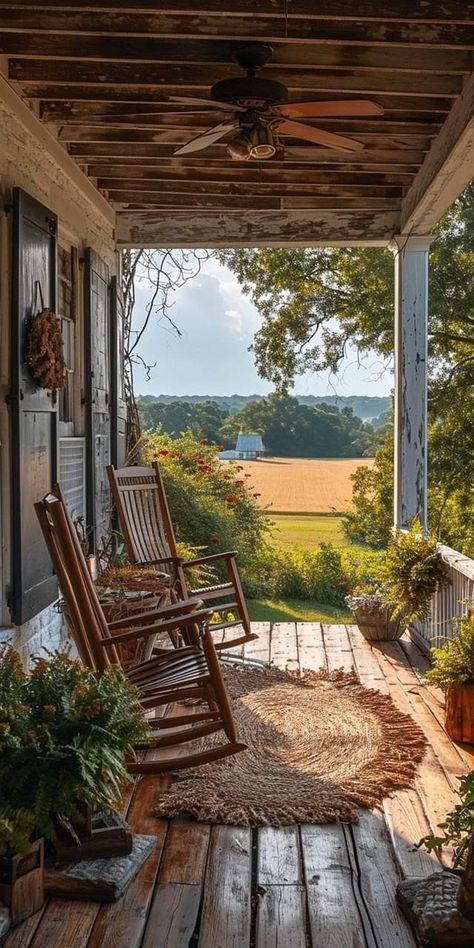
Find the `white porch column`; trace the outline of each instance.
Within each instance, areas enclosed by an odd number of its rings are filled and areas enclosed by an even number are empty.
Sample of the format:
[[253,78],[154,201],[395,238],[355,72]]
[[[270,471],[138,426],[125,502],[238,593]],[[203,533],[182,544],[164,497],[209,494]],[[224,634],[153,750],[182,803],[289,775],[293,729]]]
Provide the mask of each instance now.
[[418,517],[425,532],[427,531],[427,326],[428,304],[428,259],[431,237],[402,234],[395,237],[392,247],[395,257],[395,340],[394,497],[394,525],[398,528],[407,528],[414,517]]

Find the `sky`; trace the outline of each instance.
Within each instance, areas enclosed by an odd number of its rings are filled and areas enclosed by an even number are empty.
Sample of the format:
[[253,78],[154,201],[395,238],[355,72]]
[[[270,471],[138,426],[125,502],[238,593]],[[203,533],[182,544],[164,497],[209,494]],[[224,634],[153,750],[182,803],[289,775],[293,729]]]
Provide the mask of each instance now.
[[[164,321],[151,320],[138,351],[148,364],[157,363],[151,371],[151,380],[147,381],[145,369],[139,365],[134,368],[136,394],[198,395],[267,394],[273,389],[267,381],[259,378],[254,363],[253,353],[247,351],[261,322],[257,310],[242,291],[234,274],[213,258],[205,262],[199,275],[176,291],[170,315],[183,334],[179,338]],[[383,367],[377,354],[365,354],[363,366],[357,365],[357,353],[355,349],[349,352],[338,376],[309,373],[296,379],[293,395],[388,395],[393,385],[393,376],[389,370],[382,371]],[[148,298],[147,288],[142,284],[136,289],[136,311],[138,324]]]

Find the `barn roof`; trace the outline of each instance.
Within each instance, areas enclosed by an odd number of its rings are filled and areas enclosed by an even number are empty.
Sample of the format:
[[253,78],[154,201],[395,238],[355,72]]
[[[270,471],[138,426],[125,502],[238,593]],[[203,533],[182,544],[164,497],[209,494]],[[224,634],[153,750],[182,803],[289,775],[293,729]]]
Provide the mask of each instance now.
[[236,452],[247,452],[251,453],[256,452],[264,452],[264,447],[261,434],[247,434],[239,433],[237,440],[236,447]]

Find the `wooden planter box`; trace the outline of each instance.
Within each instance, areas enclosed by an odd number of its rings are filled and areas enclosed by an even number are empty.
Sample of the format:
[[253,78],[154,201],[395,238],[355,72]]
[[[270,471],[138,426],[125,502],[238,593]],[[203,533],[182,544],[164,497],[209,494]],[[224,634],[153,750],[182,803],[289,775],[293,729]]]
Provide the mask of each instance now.
[[91,859],[116,857],[130,854],[133,847],[133,834],[121,816],[114,813],[101,813],[92,815],[90,808],[85,809],[83,822],[74,825],[75,836],[63,828],[58,830],[55,848],[57,861],[61,863]]
[[384,609],[376,610],[372,609],[366,611],[362,608],[358,608],[353,613],[356,622],[364,638],[369,641],[391,641],[399,639],[404,632],[399,619],[394,621],[390,619],[390,613],[388,609]]
[[474,744],[474,683],[466,683],[455,686],[451,686],[448,690],[446,697],[445,721],[447,733],[452,739],[456,741]]
[[10,916],[11,924],[18,924],[39,910],[44,905],[44,875],[43,871],[44,861],[43,839],[33,842],[30,849],[24,856],[17,855],[10,857],[0,857],[0,902],[7,906]]

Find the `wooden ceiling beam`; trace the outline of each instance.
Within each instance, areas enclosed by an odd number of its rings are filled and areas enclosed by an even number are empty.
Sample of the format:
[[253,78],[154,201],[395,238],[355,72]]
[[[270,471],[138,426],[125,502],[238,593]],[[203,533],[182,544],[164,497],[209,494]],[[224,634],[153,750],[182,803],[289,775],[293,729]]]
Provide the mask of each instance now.
[[[292,146],[291,149],[286,149],[284,162],[271,161],[272,167],[282,165],[286,168],[294,167],[302,173],[306,170],[311,170],[312,165],[345,165],[360,167],[366,165],[381,164],[389,168],[401,165],[417,166],[423,161],[424,152],[410,150],[398,151],[366,148],[361,154],[345,153],[321,147]],[[76,157],[92,157],[96,155],[108,155],[116,160],[122,155],[132,157],[144,157],[169,159],[173,157],[173,146],[166,144],[137,143],[132,141],[128,144],[112,142],[90,143],[73,143],[69,145],[69,153]],[[205,167],[208,160],[220,161],[229,167],[229,158],[224,146],[216,145],[206,149],[206,158],[202,158],[198,165]],[[181,163],[181,167],[193,167],[193,159],[187,158],[173,159]],[[237,162],[232,167],[238,168],[242,163]],[[258,168],[262,163],[255,163]]]
[[274,197],[284,196],[289,197],[321,196],[362,198],[362,196],[384,198],[401,198],[404,188],[400,185],[386,186],[382,185],[334,184],[297,184],[279,182],[271,183],[253,183],[237,180],[233,182],[199,182],[195,181],[169,182],[165,190],[161,181],[144,181],[126,178],[99,177],[96,182],[99,190],[114,192],[145,192],[160,195],[165,191],[167,195],[236,195],[246,196],[250,193],[258,196],[263,195]]
[[474,24],[388,22],[338,19],[332,20],[318,19],[315,15],[301,18],[261,15],[258,5],[252,17],[234,14],[225,20],[216,20],[216,14],[196,10],[192,16],[180,13],[167,13],[155,8],[153,13],[117,11],[103,11],[43,10],[40,18],[36,9],[21,8],[2,10],[0,5],[0,31],[63,34],[132,36],[162,39],[214,39],[240,41],[252,41],[259,40],[274,44],[282,42],[289,44],[311,43],[315,45],[342,43],[353,45],[427,47],[442,49],[472,49],[474,42]]
[[339,168],[335,171],[321,170],[305,170],[303,177],[299,171],[289,170],[285,167],[252,170],[248,166],[240,168],[237,179],[234,165],[225,166],[211,162],[192,168],[173,167],[173,162],[151,165],[144,165],[134,160],[121,159],[121,163],[111,162],[110,158],[96,158],[88,166],[88,172],[92,177],[111,180],[125,180],[129,182],[142,182],[148,187],[152,187],[154,180],[161,185],[165,181],[171,189],[173,185],[190,187],[215,185],[229,187],[235,184],[254,187],[281,186],[291,186],[307,189],[316,186],[328,187],[352,185],[369,189],[380,186],[405,186],[411,182],[413,175],[407,174],[381,172],[377,170],[349,172]]
[[[114,106],[110,104],[84,103],[76,104],[57,102],[53,103],[43,102],[40,109],[40,118],[43,123],[58,125],[103,127],[104,128],[126,128],[183,129],[194,130],[204,129],[225,118],[224,113],[211,112],[201,115],[175,115],[166,113],[144,114],[134,111],[135,107],[130,105],[127,113],[123,106]],[[413,113],[406,112],[395,120],[389,115],[380,115],[370,119],[362,118],[325,117],[320,119],[304,119],[305,124],[344,133],[357,131],[363,132],[401,133],[405,135],[436,135],[442,123],[442,117],[436,113],[424,113],[425,120],[413,118]]]
[[[126,128],[122,129],[105,129],[99,126],[86,127],[82,126],[63,126],[60,130],[57,140],[67,143],[102,142],[124,144],[154,143],[168,145],[171,155],[181,143],[186,142],[193,137],[191,131],[184,129],[170,129],[158,131],[147,129]],[[430,135],[406,135],[398,133],[392,136],[380,130],[367,133],[360,133],[354,129],[354,138],[364,145],[364,151],[360,153],[362,160],[366,151],[374,148],[378,150],[395,149],[399,151],[408,150],[424,152],[428,150],[430,143]],[[302,140],[285,138],[285,151],[294,151],[295,147],[304,147],[314,153],[314,145],[303,146]],[[207,148],[202,154],[203,162],[211,153],[211,148]],[[212,147],[226,152],[225,142]]]
[[[45,81],[35,81],[15,80],[15,84],[24,96],[33,100],[79,103],[95,104],[124,105],[144,110],[149,106],[153,109],[165,112],[174,112],[185,111],[186,107],[170,102],[168,94],[156,88],[150,88],[145,86],[124,88],[118,86],[85,84],[75,85]],[[414,114],[422,112],[438,113],[442,117],[448,113],[452,105],[452,97],[434,96],[427,97],[415,94],[409,97],[388,91],[377,95],[377,102],[384,108],[385,112],[394,116],[398,113],[408,111]],[[306,92],[301,95],[302,100],[314,99],[324,101],[355,98],[353,92],[334,92],[324,90],[312,96]],[[194,89],[190,87],[180,87],[180,95],[194,95]]]
[[[402,22],[437,23],[450,22],[461,24],[474,21],[474,3],[470,0],[395,0],[361,0],[356,4],[348,4],[346,0],[319,0],[317,7],[312,0],[288,0],[286,10],[289,18],[338,19],[349,21]],[[128,12],[132,14],[156,12],[156,0],[98,0],[94,3],[83,0],[35,0],[15,0],[16,9],[82,11],[87,13],[108,12]],[[208,12],[217,17],[240,14],[254,18],[256,14],[255,0],[235,0],[229,9],[219,0],[203,0],[201,13]],[[162,13],[178,13],[194,16],[196,12],[195,4],[181,0],[168,0],[159,6]],[[258,7],[259,15],[269,16],[281,19],[285,14],[285,5],[274,0],[259,0]],[[10,8],[10,4],[0,3],[0,7]]]
[[137,193],[133,192],[108,192],[107,197],[113,204],[127,205],[131,204],[149,207],[197,210],[213,208],[233,210],[237,209],[274,210],[284,209],[289,210],[392,210],[397,211],[400,207],[400,200],[395,198],[367,198],[299,197],[283,198],[258,195],[238,196],[234,195],[224,196],[209,195],[195,196],[158,194],[154,192],[146,193]]
[[187,247],[196,248],[289,246],[372,245],[386,246],[398,231],[400,219],[399,213],[395,211],[283,211],[203,211],[192,216],[186,211],[155,211],[149,210],[117,211],[116,240],[119,247]]
[[[114,84],[126,85],[129,91],[137,86],[156,87],[167,90],[168,95],[184,94],[184,87],[200,90],[207,96],[210,84],[218,79],[235,76],[235,68],[219,65],[213,66],[212,71],[207,64],[202,65],[185,62],[156,65],[151,63],[139,63],[101,62],[99,70],[96,62],[11,58],[9,62],[9,78],[18,82],[45,81],[78,85],[85,84],[91,85]],[[293,95],[298,91],[357,92],[367,94],[401,94],[409,97],[413,95],[456,97],[461,90],[461,76],[441,73],[435,74],[419,73],[415,81],[411,73],[386,70],[331,69],[318,71],[314,67],[291,69],[269,67],[266,71],[269,77],[285,83]]]
[[[68,60],[107,63],[151,64],[153,68],[161,64],[183,66],[183,76],[189,75],[191,68],[206,66],[206,80],[209,84],[223,76],[220,71],[225,68],[225,75],[239,76],[243,74],[233,59],[236,43],[222,39],[204,40],[186,39],[184,50],[182,40],[164,39],[131,36],[119,37],[112,35],[105,37],[40,33],[36,31],[29,33],[0,32],[0,54],[22,57],[31,56],[41,60]],[[387,46],[382,47],[329,44],[321,45],[280,43],[274,46],[271,62],[265,67],[264,76],[279,76],[285,69],[355,69],[372,71],[379,70],[401,72],[463,75],[472,71],[471,51],[418,48],[415,56],[410,49]]]

